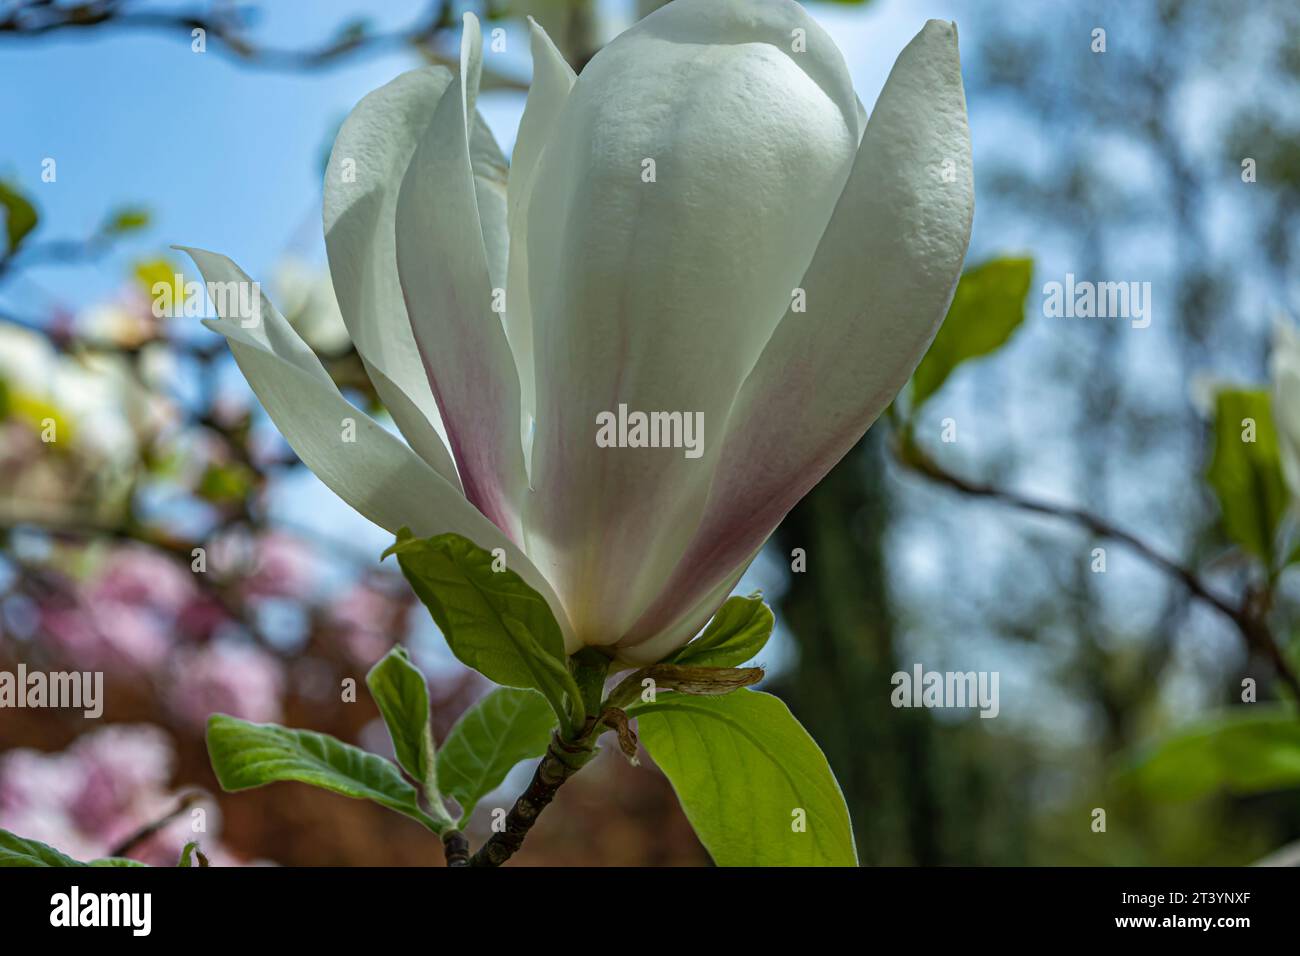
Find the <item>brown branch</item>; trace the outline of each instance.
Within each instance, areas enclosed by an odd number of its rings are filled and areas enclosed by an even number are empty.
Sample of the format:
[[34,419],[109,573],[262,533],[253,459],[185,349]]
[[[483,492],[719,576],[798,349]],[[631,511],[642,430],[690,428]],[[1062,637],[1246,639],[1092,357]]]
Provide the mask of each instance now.
[[590,721],[578,742],[564,741],[556,734],[538,766],[528,787],[518,799],[506,817],[504,830],[495,833],[471,858],[470,865],[477,867],[499,867],[521,848],[525,838],[539,816],[552,801],[561,785],[591,759],[594,754],[594,721]]
[[108,855],[112,857],[123,857],[135,847],[154,835],[187,810],[203,796],[199,793],[193,791],[181,798],[173,809],[164,816],[142,827],[124,839],[111,849]]
[[470,848],[468,840],[463,833],[454,827],[443,832],[441,836],[444,848],[446,863],[447,867],[464,867],[470,865]]
[[[299,71],[325,68],[344,61],[404,48],[415,48],[430,61],[453,68],[459,59],[442,55],[432,47],[439,33],[457,25],[446,0],[433,0],[426,15],[409,28],[386,33],[367,33],[364,29],[346,30],[320,46],[293,49],[262,46],[251,41],[243,31],[245,24],[230,16],[215,16],[204,10],[168,11],[132,8],[131,4],[120,0],[92,0],[76,6],[35,3],[21,4],[0,21],[0,36],[37,37],[62,32],[104,28],[153,31],[189,37],[192,31],[201,28],[217,49],[224,50],[246,66],[279,71]],[[484,89],[527,90],[526,82],[483,68]]]
[[1248,648],[1265,656],[1295,699],[1300,702],[1300,681],[1277,643],[1252,594],[1247,594],[1240,605],[1234,605],[1210,589],[1196,572],[1163,555],[1137,536],[1082,508],[1045,502],[983,482],[971,480],[947,471],[913,443],[892,442],[896,459],[904,466],[933,481],[969,496],[997,501],[1020,510],[1062,519],[1083,527],[1095,535],[1117,541],[1127,546],[1149,563],[1180,581],[1193,596],[1217,610],[1236,626]]

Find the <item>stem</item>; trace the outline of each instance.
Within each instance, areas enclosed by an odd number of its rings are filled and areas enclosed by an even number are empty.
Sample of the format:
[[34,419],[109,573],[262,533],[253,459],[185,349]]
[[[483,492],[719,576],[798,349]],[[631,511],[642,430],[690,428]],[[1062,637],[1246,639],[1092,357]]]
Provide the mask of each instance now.
[[108,853],[108,857],[120,857],[124,856],[137,846],[158,832],[183,813],[201,798],[201,793],[190,793],[181,798],[173,809],[162,817],[138,829],[116,845]]
[[464,867],[470,865],[470,848],[468,840],[462,832],[454,828],[449,828],[442,833],[441,837],[444,848],[446,863],[447,867]]
[[566,741],[555,735],[526,790],[517,800],[506,817],[504,830],[496,833],[473,855],[469,865],[477,867],[499,867],[520,849],[528,833],[542,812],[552,801],[561,785],[593,757],[595,738],[600,729],[590,721],[582,737],[577,741]]

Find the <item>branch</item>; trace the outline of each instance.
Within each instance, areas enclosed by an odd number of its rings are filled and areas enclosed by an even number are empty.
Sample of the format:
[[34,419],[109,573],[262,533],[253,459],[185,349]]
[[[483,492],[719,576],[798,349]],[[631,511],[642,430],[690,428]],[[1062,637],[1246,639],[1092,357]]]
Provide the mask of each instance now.
[[468,840],[462,832],[454,828],[450,828],[442,833],[441,837],[444,847],[446,863],[448,867],[464,867],[470,865],[470,849]]
[[563,740],[555,734],[528,787],[518,799],[506,817],[504,831],[496,832],[471,858],[470,865],[476,867],[499,867],[521,848],[525,838],[539,816],[552,801],[561,785],[593,758],[596,733],[602,728],[592,726],[594,720],[590,722],[577,742]]
[[[68,6],[38,2],[21,4],[0,21],[0,36],[37,37],[58,32],[79,31],[100,27],[143,30],[188,36],[198,28],[214,41],[216,48],[227,52],[246,65],[275,71],[298,71],[324,68],[347,60],[412,46],[432,62],[453,68],[459,60],[439,53],[431,47],[438,34],[456,25],[449,4],[442,0],[433,0],[424,19],[403,30],[372,34],[360,29],[343,30],[336,38],[318,46],[303,48],[280,48],[260,46],[250,41],[242,31],[243,24],[233,17],[215,16],[201,9],[169,11],[150,9],[134,9],[124,0],[90,0],[79,5]],[[526,82],[483,68],[483,88],[527,90]]]
[[891,442],[896,459],[904,466],[935,482],[970,496],[994,500],[1021,510],[1063,519],[1085,528],[1097,536],[1114,540],[1126,545],[1149,563],[1180,581],[1193,596],[1217,610],[1236,626],[1249,649],[1263,654],[1296,700],[1300,702],[1300,682],[1278,645],[1252,594],[1248,593],[1240,605],[1234,605],[1210,589],[1194,571],[1164,556],[1140,538],[1081,508],[1050,503],[1015,493],[987,483],[971,480],[947,471],[913,443]]
[[182,814],[201,798],[201,793],[192,792],[182,797],[171,811],[162,817],[142,827],[124,839],[111,849],[108,856],[113,857],[123,857],[135,847],[154,835],[176,818]]

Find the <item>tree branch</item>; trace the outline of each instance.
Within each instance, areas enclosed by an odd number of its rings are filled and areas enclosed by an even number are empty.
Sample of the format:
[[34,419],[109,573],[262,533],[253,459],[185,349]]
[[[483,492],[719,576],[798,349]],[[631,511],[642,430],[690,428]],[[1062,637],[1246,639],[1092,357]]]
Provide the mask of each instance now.
[[[439,54],[431,45],[439,33],[456,25],[450,6],[445,0],[432,0],[425,16],[407,29],[384,33],[368,33],[362,24],[341,31],[337,37],[318,46],[297,49],[260,46],[249,39],[243,31],[244,24],[234,17],[200,9],[169,11],[135,7],[127,0],[91,0],[72,6],[42,2],[21,3],[0,20],[0,36],[38,37],[59,32],[76,32],[97,28],[135,29],[189,36],[193,30],[200,29],[218,48],[226,51],[246,65],[276,71],[298,71],[324,68],[349,59],[408,47],[418,49],[429,61],[450,67],[458,66],[458,59]],[[527,83],[484,67],[483,88],[527,90]]]
[[504,830],[495,833],[471,858],[470,865],[476,867],[499,867],[520,849],[528,833],[542,812],[552,801],[561,785],[593,758],[595,737],[601,728],[593,727],[594,721],[590,721],[577,742],[565,741],[555,734],[528,787],[518,799],[506,817]]
[[444,848],[446,863],[447,867],[464,867],[470,865],[470,848],[468,840],[462,832],[454,828],[450,828],[442,833],[441,837]]
[[1236,626],[1249,649],[1265,656],[1295,699],[1300,702],[1300,682],[1275,639],[1252,593],[1248,593],[1239,605],[1231,603],[1216,593],[1192,570],[1162,555],[1149,544],[1133,534],[1081,508],[1046,502],[1003,489],[988,483],[971,480],[947,471],[913,443],[891,442],[896,458],[902,465],[932,481],[967,495],[996,501],[1021,510],[1063,519],[1085,528],[1095,535],[1117,541],[1127,546],[1149,563],[1180,581],[1193,596],[1217,610]]
[[113,857],[123,857],[134,848],[154,835],[187,810],[202,797],[202,793],[192,792],[182,797],[171,811],[162,817],[140,828],[128,836],[111,849],[108,856]]

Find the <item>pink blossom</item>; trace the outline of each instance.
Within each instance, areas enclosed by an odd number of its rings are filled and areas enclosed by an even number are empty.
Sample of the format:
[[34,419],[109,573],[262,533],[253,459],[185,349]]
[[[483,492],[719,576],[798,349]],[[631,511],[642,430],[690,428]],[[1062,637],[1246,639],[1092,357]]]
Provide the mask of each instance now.
[[124,547],[114,551],[100,574],[86,590],[91,603],[106,601],[152,608],[161,613],[175,613],[194,597],[196,589],[192,574],[173,559],[148,548]]
[[178,629],[187,635],[202,640],[209,640],[219,628],[229,620],[229,614],[221,602],[207,595],[200,595],[183,607],[177,619]]
[[277,721],[281,716],[281,698],[285,684],[283,667],[277,659],[253,645],[220,640],[203,647],[181,650],[173,659],[171,666],[172,680],[167,692],[168,705],[179,718],[196,727],[201,727],[212,713],[219,712],[258,722]]
[[[175,756],[171,740],[161,728],[148,725],[109,725],[82,736],[63,752],[45,753],[23,748],[0,755],[0,827],[47,844],[76,859],[89,860],[108,855],[117,844],[174,809],[178,795],[168,790]],[[130,852],[133,858],[155,865],[175,866],[182,845],[197,838],[213,865],[241,865],[217,840],[220,824],[219,808],[209,799],[197,804],[204,812],[205,831],[195,834],[191,813],[183,813]]]
[[310,549],[299,539],[281,532],[273,531],[260,536],[255,545],[255,564],[244,582],[248,594],[267,597],[301,598],[307,596],[315,579],[315,570]]
[[126,670],[151,671],[166,656],[170,642],[165,622],[147,608],[113,601],[102,601],[96,605],[53,606],[41,608],[41,626],[50,646],[58,650],[66,660],[83,669],[119,671]]
[[364,584],[355,584],[340,596],[329,603],[327,612],[330,619],[338,628],[338,635],[344,651],[358,664],[368,665],[379,659],[400,637],[401,618],[405,605]]

